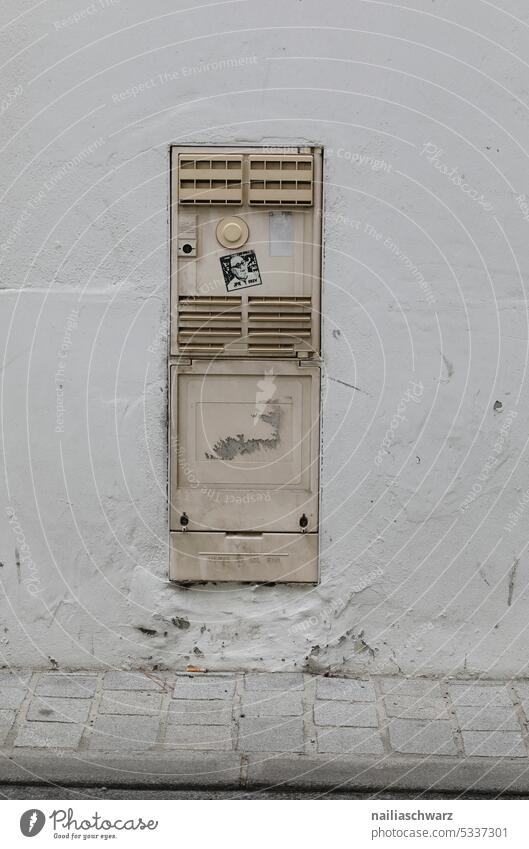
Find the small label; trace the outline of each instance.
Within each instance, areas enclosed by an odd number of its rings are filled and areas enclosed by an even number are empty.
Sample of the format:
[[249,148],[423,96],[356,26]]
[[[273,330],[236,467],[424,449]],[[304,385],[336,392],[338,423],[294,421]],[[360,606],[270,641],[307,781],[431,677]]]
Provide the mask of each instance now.
[[221,266],[226,286],[228,292],[259,285],[263,285],[258,266],[256,256],[254,251],[243,251],[220,257]]
[[293,222],[292,213],[287,211],[280,211],[278,212],[270,212],[269,217],[269,231],[270,255],[274,257],[291,257],[293,254]]

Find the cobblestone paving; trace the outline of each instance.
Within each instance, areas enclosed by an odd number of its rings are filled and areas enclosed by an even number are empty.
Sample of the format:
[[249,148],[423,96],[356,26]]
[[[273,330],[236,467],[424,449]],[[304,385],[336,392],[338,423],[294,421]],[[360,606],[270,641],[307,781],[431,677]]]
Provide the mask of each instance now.
[[504,682],[392,677],[352,678],[320,677],[302,673],[200,674],[145,672],[68,673],[0,671],[0,745],[4,751],[47,749],[75,752],[140,752],[148,750],[178,750],[206,752],[279,753],[333,756],[337,755],[406,756],[512,759],[529,758],[529,681]]

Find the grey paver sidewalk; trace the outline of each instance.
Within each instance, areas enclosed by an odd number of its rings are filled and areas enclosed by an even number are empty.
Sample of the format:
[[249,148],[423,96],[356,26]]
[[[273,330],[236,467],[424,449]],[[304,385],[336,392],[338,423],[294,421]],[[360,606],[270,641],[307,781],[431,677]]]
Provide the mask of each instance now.
[[529,790],[529,683],[393,677],[351,678],[325,677],[299,673],[229,673],[89,672],[76,673],[0,671],[0,780],[30,780],[69,783],[96,781],[149,783],[257,785],[389,787],[415,789]]

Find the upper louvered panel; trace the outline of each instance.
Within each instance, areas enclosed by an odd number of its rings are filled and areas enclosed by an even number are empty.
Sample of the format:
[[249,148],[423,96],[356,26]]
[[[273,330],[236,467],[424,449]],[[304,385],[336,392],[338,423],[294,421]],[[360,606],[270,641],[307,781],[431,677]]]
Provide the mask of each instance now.
[[250,205],[313,206],[313,157],[309,155],[269,155],[263,156],[251,155],[249,159],[249,179],[248,200]]
[[180,297],[178,303],[178,345],[186,353],[209,353],[216,354],[223,353],[229,344],[241,338],[242,326],[241,298],[225,297]]
[[240,205],[242,201],[242,156],[230,155],[180,154],[179,159],[178,177],[179,183],[179,192],[178,199],[181,204],[226,205]]

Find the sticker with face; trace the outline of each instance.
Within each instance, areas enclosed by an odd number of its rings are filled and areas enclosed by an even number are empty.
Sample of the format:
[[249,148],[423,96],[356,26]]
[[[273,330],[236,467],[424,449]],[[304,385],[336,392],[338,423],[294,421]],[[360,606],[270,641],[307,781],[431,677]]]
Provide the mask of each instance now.
[[263,284],[262,283],[255,252],[247,250],[219,257],[226,286],[226,290],[230,292],[249,287]]

